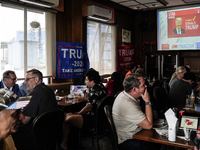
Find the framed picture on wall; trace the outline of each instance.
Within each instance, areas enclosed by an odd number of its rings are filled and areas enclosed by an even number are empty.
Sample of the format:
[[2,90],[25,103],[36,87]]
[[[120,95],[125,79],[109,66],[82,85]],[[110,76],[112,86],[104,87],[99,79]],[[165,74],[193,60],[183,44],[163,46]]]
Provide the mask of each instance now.
[[122,42],[129,43],[131,43],[131,31],[123,29],[122,30]]

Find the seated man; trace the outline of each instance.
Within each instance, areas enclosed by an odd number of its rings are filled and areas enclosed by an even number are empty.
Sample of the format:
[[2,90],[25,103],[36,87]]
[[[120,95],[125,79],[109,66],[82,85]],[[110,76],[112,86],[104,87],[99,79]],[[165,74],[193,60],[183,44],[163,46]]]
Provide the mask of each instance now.
[[[159,145],[144,141],[136,140],[138,139],[133,139],[132,136],[138,132],[143,129],[151,129],[153,125],[153,118],[151,105],[149,93],[147,91],[147,87],[145,83],[144,79],[141,74],[134,73],[129,75],[124,79],[123,83],[124,89],[116,98],[113,105],[112,111],[113,119],[115,124],[118,137],[119,150],[121,149],[126,150],[134,149],[138,149],[147,150],[145,149],[154,150],[160,147],[159,146]],[[140,100],[138,99],[141,95],[143,97],[142,98],[145,102],[145,115],[142,111],[140,107]]]
[[195,80],[196,79],[194,73],[190,72],[186,72],[183,77],[182,80],[177,80],[170,89],[169,96],[170,103],[170,107],[176,107],[180,104],[186,100],[186,95],[190,95],[191,93],[191,86],[192,84]]
[[24,116],[23,115],[21,112],[21,110],[3,110],[5,108],[2,106],[0,106],[0,113],[0,149],[3,150],[16,150],[11,134],[17,131],[20,124],[21,123]]
[[107,93],[105,88],[102,83],[101,85],[100,82],[100,77],[98,72],[92,68],[90,68],[86,73],[85,83],[89,89],[87,104],[86,105],[81,111],[74,114],[70,113],[66,114],[65,123],[64,121],[63,130],[63,139],[61,145],[61,146],[63,149],[67,149],[67,144],[68,138],[70,131],[70,126],[81,128],[85,129],[86,128],[90,127],[94,122],[94,120],[96,108],[97,105],[100,100],[107,95]]
[[8,70],[9,71],[5,71],[3,74],[3,81],[0,82],[0,88],[5,88],[5,89],[13,91],[18,97],[21,97],[22,95],[19,89],[19,88],[18,84],[15,84],[17,80],[17,78],[14,71]]
[[43,77],[42,73],[38,70],[30,70],[25,73],[27,73],[26,76],[25,83],[27,87],[27,91],[31,92],[30,93],[29,96],[33,96],[32,97],[29,104],[23,109],[23,113],[25,117],[26,118],[22,120],[24,124],[31,123],[34,118],[39,115],[45,112],[53,109],[58,108],[57,101],[56,101],[54,93],[51,88],[42,83]]

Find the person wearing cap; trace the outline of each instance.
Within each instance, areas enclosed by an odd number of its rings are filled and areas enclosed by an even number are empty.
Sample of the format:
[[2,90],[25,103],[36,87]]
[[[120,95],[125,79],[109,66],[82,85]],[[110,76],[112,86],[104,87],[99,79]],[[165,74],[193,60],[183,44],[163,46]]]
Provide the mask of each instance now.
[[12,91],[19,97],[23,96],[22,95],[19,89],[19,88],[18,84],[16,84],[17,78],[15,72],[10,70],[8,70],[4,72],[3,75],[3,79],[0,83],[0,88],[6,88],[4,89]]
[[33,119],[37,116],[45,112],[53,109],[58,108],[57,102],[54,94],[53,90],[42,82],[43,78],[43,77],[42,73],[39,70],[33,69],[26,72],[25,84],[27,87],[27,91],[30,91],[29,96],[33,96],[32,97],[29,104],[23,109],[23,113],[25,117],[23,120],[24,125],[25,124],[29,124],[30,125]]
[[2,106],[1,104],[0,109],[0,150],[16,150],[16,148],[13,141],[11,134],[17,131],[19,127],[19,126],[22,122],[22,120],[24,117],[20,109],[15,110],[15,109],[10,110],[6,110],[3,104]]

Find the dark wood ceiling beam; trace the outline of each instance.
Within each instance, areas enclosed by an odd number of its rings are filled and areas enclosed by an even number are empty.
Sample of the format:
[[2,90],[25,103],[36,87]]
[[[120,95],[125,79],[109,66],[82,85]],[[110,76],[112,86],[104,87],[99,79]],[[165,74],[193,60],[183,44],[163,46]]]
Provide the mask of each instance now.
[[169,3],[164,0],[156,0],[161,3],[165,6],[168,5],[168,4]]

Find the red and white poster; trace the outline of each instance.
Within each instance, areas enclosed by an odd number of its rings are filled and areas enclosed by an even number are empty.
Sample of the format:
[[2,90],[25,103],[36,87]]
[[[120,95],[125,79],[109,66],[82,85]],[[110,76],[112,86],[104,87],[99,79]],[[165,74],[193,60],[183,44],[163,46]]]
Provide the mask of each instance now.
[[128,45],[121,45],[117,47],[117,71],[124,70],[128,70],[130,65],[131,64],[135,63],[134,60],[134,46]]

